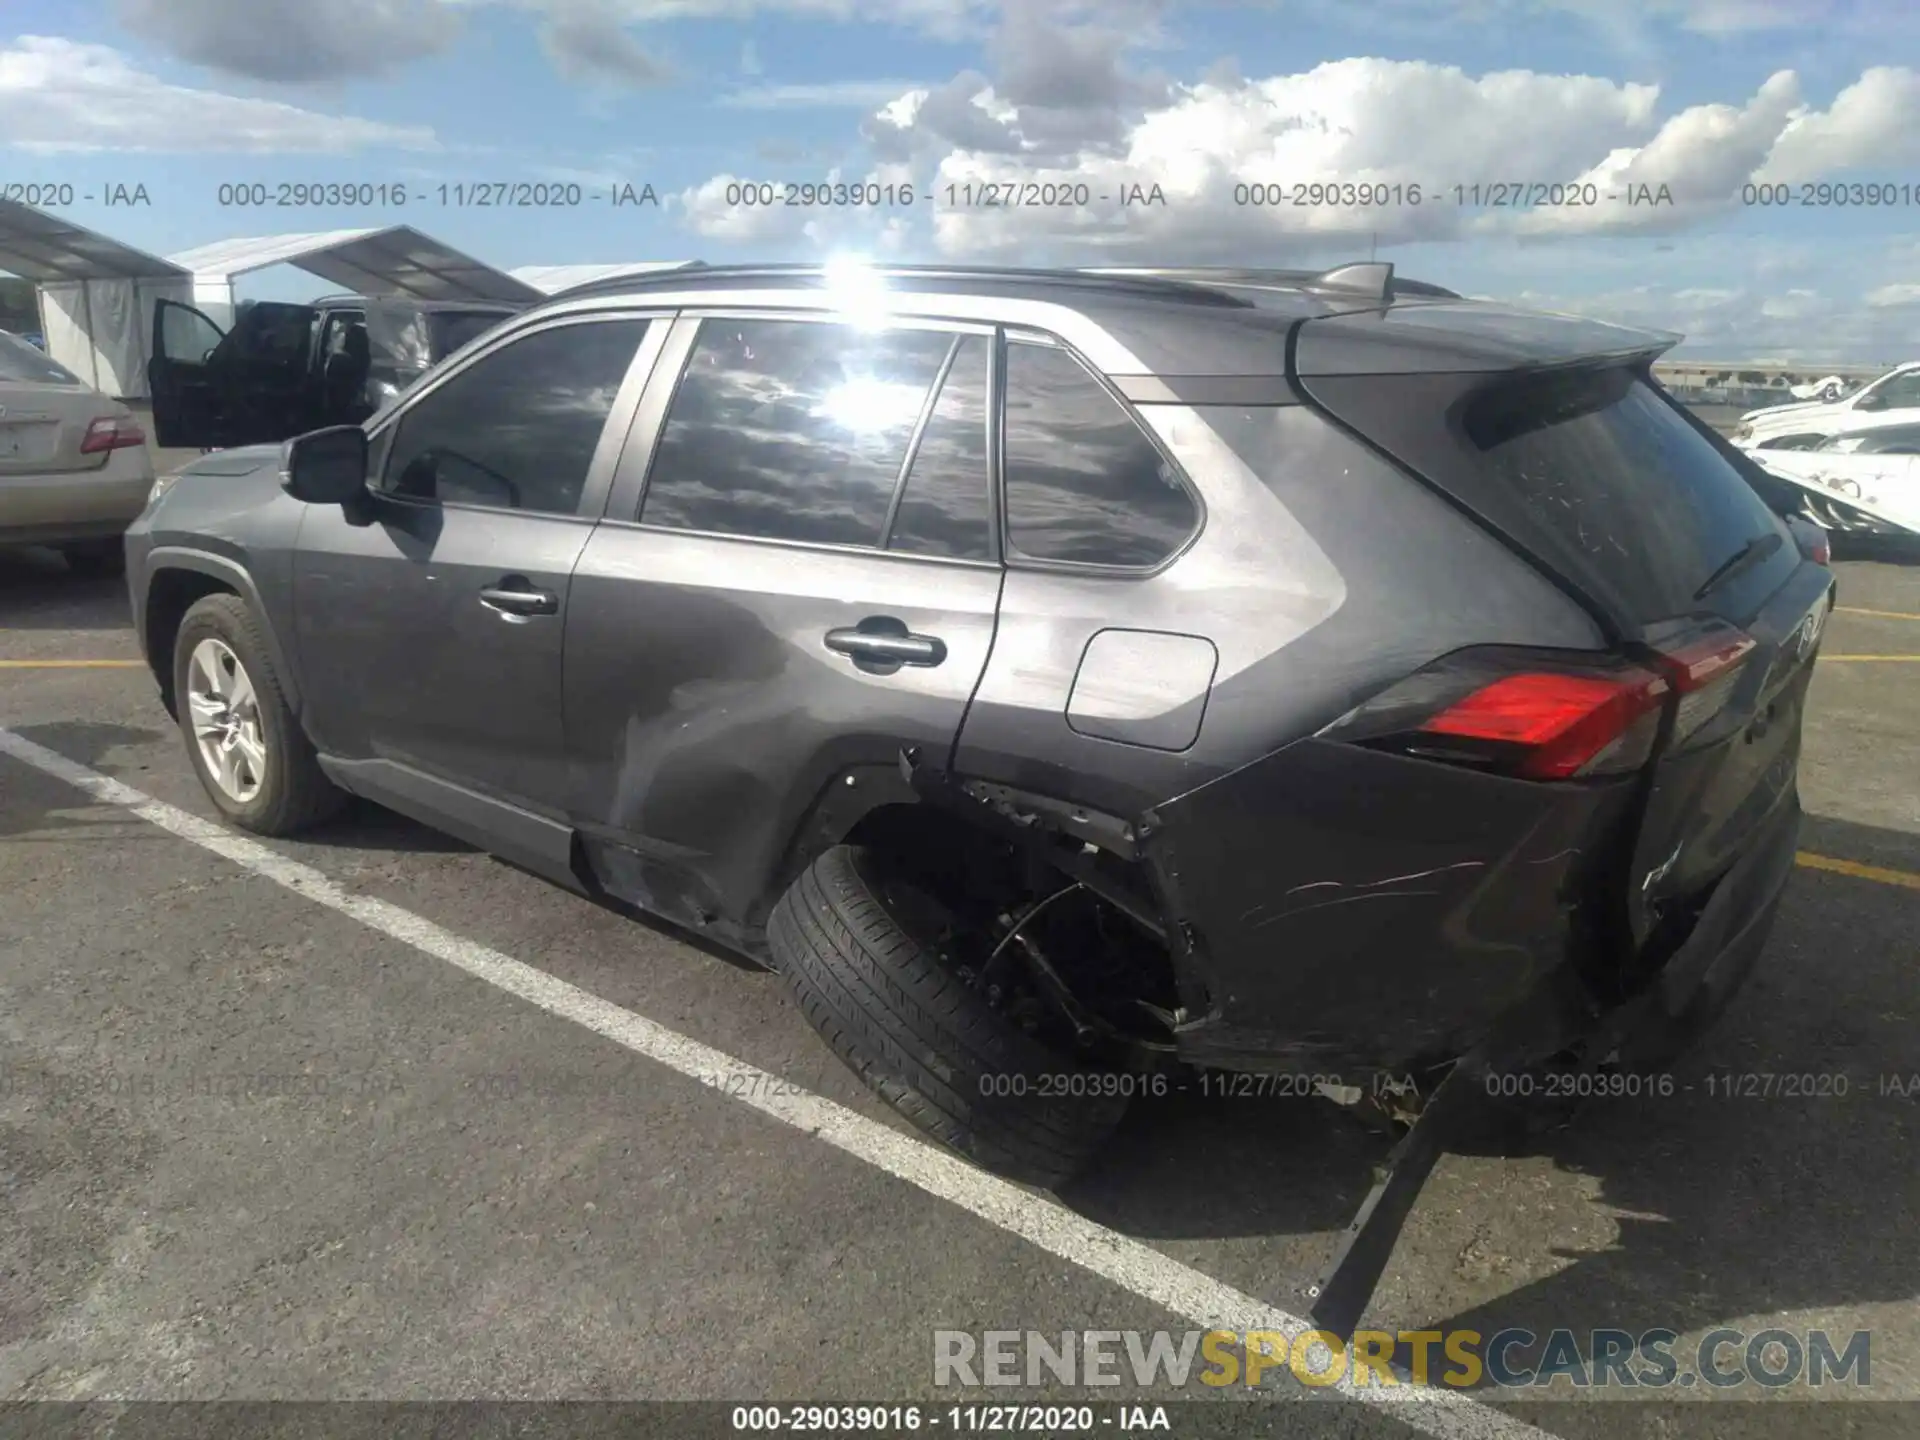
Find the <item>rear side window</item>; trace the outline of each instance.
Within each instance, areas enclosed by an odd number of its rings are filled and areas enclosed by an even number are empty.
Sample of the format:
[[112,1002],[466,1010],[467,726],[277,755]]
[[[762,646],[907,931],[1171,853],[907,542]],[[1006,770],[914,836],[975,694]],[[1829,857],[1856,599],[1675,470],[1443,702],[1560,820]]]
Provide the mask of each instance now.
[[1182,546],[1199,523],[1198,508],[1170,465],[1124,407],[1068,351],[1052,346],[1015,341],[1007,345],[1004,453],[1004,486],[1009,541],[1014,552],[1036,560],[1142,568],[1157,565]]
[[640,520],[651,525],[737,536],[876,547],[881,543],[900,474],[929,396],[954,337],[949,333],[901,328],[875,331],[826,321],[705,319],[672,400],[649,475]]
[[960,337],[951,364],[914,453],[889,536],[889,549],[920,555],[986,560],[992,557],[988,439],[988,379],[991,347],[983,335]]
[[576,513],[590,467],[616,396],[649,323],[644,320],[616,320],[561,326],[529,334],[488,355],[428,393],[402,415],[384,467],[386,489],[408,498],[565,515]]
[[[1630,621],[1644,622],[1681,615],[1700,607],[1694,593],[1711,574],[1749,540],[1778,527],[1766,504],[1728,459],[1633,368],[1614,366],[1540,373],[1519,378],[1428,374],[1355,376],[1309,381],[1310,388],[1335,414],[1532,551],[1540,561],[1600,596]],[[1749,583],[1785,578],[1768,565],[1749,573]],[[1792,545],[1776,562],[1791,568]]]

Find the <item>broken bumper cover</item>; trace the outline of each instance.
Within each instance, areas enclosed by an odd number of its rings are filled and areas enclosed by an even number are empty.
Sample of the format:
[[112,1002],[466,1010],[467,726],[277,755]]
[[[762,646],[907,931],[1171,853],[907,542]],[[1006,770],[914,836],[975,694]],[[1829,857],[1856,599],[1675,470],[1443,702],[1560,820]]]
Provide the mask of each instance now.
[[[1601,1015],[1585,1039],[1586,1052],[1627,1072],[1671,1060],[1718,1015],[1754,966],[1763,948],[1794,862],[1800,817],[1797,795],[1789,791],[1739,862],[1720,880],[1688,938],[1648,986],[1633,999]],[[1331,1264],[1311,1291],[1310,1314],[1317,1326],[1349,1340],[1372,1297],[1406,1219],[1439,1157],[1494,1104],[1488,1079],[1528,1048],[1527,1034],[1541,1025],[1563,1029],[1571,1020],[1565,997],[1549,979],[1540,992],[1506,1015],[1482,1045],[1462,1058],[1444,1079],[1407,1135],[1396,1145],[1373,1188],[1343,1234]]]
[[[1457,1058],[1485,1040],[1502,1016],[1537,997],[1548,983],[1569,995],[1575,1024],[1598,1010],[1577,997],[1604,992],[1621,954],[1618,895],[1637,808],[1634,780],[1546,786],[1322,740],[1303,740],[1158,807],[1141,824],[1142,848],[1166,913],[1175,961],[1195,996],[1178,1037],[1183,1058],[1204,1066],[1338,1075],[1346,1083]],[[1536,1031],[1541,1058],[1561,1047],[1557,1036]]]

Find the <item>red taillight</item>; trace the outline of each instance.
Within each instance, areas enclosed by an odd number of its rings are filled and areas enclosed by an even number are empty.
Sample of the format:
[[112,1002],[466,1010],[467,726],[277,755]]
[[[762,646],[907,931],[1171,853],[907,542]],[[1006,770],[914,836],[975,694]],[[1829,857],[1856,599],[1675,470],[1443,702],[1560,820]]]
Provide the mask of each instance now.
[[1745,660],[1756,644],[1752,638],[1740,632],[1728,632],[1670,651],[1661,657],[1661,667],[1677,691],[1685,695],[1700,690],[1722,678]]
[[1657,657],[1657,663],[1680,697],[1675,724],[1675,741],[1685,741],[1721,712],[1733,695],[1738,674],[1757,642],[1741,631],[1722,625],[1705,638],[1668,648]]
[[80,454],[87,455],[104,453],[119,449],[145,445],[146,437],[140,426],[130,417],[103,417],[90,422],[80,446]]
[[[1420,733],[1483,742],[1506,751],[1501,769],[1526,778],[1557,779],[1578,775],[1632,738],[1639,722],[1657,712],[1669,687],[1659,675],[1631,668],[1598,676],[1540,671],[1506,675],[1456,701],[1417,726]],[[1651,727],[1643,727],[1645,741],[1651,743]],[[1644,758],[1644,753],[1633,754],[1632,764]]]

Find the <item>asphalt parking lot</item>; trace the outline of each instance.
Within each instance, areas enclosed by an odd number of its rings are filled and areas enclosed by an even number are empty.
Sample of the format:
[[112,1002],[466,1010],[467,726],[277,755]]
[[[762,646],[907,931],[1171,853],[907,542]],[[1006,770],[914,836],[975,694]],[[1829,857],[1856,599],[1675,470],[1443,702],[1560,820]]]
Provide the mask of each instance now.
[[[932,1387],[932,1331],[1247,1328],[1296,1314],[1386,1145],[1315,1101],[1189,1097],[1139,1104],[1101,1165],[1053,1203],[972,1176],[905,1136],[817,1041],[774,979],[612,913],[386,813],[364,808],[304,843],[238,841],[216,827],[131,638],[119,584],[70,578],[55,558],[0,552],[0,1359],[0,1397],[10,1400],[607,1398],[888,1400],[955,1397]],[[1805,851],[1761,969],[1704,1047],[1676,1069],[1673,1094],[1602,1102],[1535,1156],[1447,1156],[1422,1197],[1366,1323],[1386,1330],[1672,1328],[1687,1346],[1715,1328],[1872,1331],[1871,1387],[1586,1394],[1505,1411],[1455,1406],[1427,1418],[1344,1400],[1261,1410],[1257,1433],[1524,1434],[1510,1416],[1558,1437],[1915,1435],[1920,1386],[1920,562],[1889,556],[1840,562],[1841,599],[1815,682],[1802,771]],[[1734,1076],[1827,1076],[1812,1095],[1765,1094]]]

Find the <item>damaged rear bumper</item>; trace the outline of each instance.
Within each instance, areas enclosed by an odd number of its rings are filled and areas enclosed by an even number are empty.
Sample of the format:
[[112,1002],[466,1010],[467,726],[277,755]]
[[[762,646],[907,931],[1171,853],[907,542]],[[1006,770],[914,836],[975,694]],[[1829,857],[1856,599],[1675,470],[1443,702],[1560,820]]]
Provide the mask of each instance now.
[[[1794,861],[1800,818],[1797,797],[1790,791],[1737,864],[1720,880],[1686,941],[1641,993],[1599,1015],[1581,1041],[1586,1054],[1630,1074],[1671,1060],[1718,1015],[1755,965],[1763,949]],[[1350,1222],[1321,1281],[1311,1289],[1310,1315],[1318,1327],[1350,1340],[1372,1296],[1417,1196],[1441,1155],[1464,1133],[1478,1128],[1499,1087],[1487,1083],[1532,1047],[1525,1037],[1537,1025],[1565,1028],[1572,1023],[1565,996],[1551,983],[1505,1017],[1487,1040],[1455,1065],[1386,1162],[1374,1186]]]
[[[1541,785],[1325,741],[1305,739],[1159,807],[1141,821],[1141,847],[1165,912],[1176,965],[1204,998],[1178,1036],[1183,1058],[1208,1067],[1324,1074],[1348,1085],[1452,1060],[1485,1042],[1502,1016],[1552,990],[1557,1030],[1580,1028],[1596,1016],[1621,968],[1626,912],[1620,898],[1640,798],[1633,778],[1587,784]],[[1536,1027],[1537,1059],[1563,1048],[1565,1035]]]
[[[1733,863],[1701,896],[1690,929],[1661,956],[1635,955],[1627,941],[1623,888],[1643,800],[1635,779],[1559,786],[1512,781],[1351,747],[1302,741],[1127,822],[939,773],[901,758],[912,788],[1034,845],[1047,860],[1136,915],[1172,952],[1187,1019],[1176,1031],[1178,1057],[1197,1066],[1315,1074],[1347,1086],[1426,1066],[1448,1068],[1347,1229],[1309,1310],[1317,1326],[1348,1339],[1359,1322],[1419,1192],[1441,1154],[1483,1123],[1499,1089],[1488,1079],[1572,1053],[1584,1066],[1644,1069],[1672,1058],[1721,1011],[1759,958],[1793,866],[1800,820],[1797,790],[1787,785]],[[1143,863],[1156,893],[1149,901],[1101,869],[1102,856]]]

